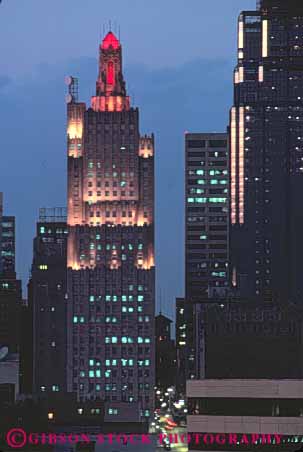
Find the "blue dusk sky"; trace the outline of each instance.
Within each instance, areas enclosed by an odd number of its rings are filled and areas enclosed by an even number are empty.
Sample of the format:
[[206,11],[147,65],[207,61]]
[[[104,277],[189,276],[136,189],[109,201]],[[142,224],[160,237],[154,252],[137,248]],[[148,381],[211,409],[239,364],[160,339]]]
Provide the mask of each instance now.
[[140,108],[140,133],[154,133],[156,140],[156,248],[157,270],[157,303],[159,308],[160,288],[162,295],[162,312],[174,318],[175,297],[184,295],[184,132],[225,132],[228,121],[228,114],[232,101],[232,74],[236,59],[237,18],[240,11],[255,9],[256,0],[138,0],[3,0],[0,6],[0,130],[1,169],[0,190],[4,192],[5,213],[17,216],[17,271],[25,286],[29,275],[32,256],[32,244],[39,207],[66,206],[66,179],[65,92],[64,77],[69,74],[79,77],[80,99],[87,102],[94,93],[97,70],[98,43],[111,22],[113,32],[119,29],[123,48],[124,73],[133,104]]

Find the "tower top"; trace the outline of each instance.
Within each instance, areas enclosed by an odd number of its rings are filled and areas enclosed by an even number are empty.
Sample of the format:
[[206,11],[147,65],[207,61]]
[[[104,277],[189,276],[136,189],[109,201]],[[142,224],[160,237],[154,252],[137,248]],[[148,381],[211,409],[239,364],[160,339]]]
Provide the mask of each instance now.
[[121,46],[121,45],[119,41],[115,35],[110,31],[105,37],[102,42],[101,47],[103,50],[107,50],[111,48],[114,50],[118,50]]
[[96,95],[92,97],[91,105],[94,111],[126,111],[130,109],[130,100],[126,92],[126,87],[123,75],[122,64],[122,47],[120,41],[111,30],[105,36],[99,48],[99,72],[96,87]]

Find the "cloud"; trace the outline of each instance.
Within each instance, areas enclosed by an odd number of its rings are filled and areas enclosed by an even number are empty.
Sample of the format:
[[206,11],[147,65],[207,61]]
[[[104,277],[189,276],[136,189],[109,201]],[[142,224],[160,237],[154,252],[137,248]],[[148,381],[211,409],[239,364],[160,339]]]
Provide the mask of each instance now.
[[[173,298],[183,294],[184,204],[184,131],[201,132],[225,131],[232,99],[232,65],[224,60],[197,59],[175,68],[152,70],[144,66],[134,65],[126,67],[125,72],[128,89],[135,103],[140,109],[141,133],[155,132],[156,144],[156,214],[158,286],[164,294],[162,308],[169,314],[173,314]],[[2,129],[0,136],[1,160],[1,183],[0,190],[4,191],[6,211],[17,216],[17,253],[19,274],[26,280],[32,257],[32,243],[39,206],[62,206],[66,204],[66,200],[65,97],[64,77],[70,74],[79,77],[80,100],[87,100],[94,93],[97,70],[95,59],[85,57],[69,61],[63,65],[40,65],[30,78],[12,81],[6,77],[0,78],[0,118]]]

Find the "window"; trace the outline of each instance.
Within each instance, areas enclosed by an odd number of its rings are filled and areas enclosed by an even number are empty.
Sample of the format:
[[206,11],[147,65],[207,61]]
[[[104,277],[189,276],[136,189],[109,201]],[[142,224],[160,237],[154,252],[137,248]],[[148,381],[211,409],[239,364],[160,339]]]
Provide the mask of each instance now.
[[206,144],[206,141],[204,140],[190,140],[187,142],[187,146],[191,148],[205,148]]
[[210,140],[209,142],[209,146],[215,148],[226,148],[227,146],[227,141],[225,140]]

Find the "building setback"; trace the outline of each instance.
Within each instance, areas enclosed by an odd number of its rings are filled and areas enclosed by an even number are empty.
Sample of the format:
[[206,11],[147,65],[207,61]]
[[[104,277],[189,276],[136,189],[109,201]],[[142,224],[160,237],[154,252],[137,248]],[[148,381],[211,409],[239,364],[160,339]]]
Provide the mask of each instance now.
[[185,140],[185,194],[186,198],[185,209],[185,311],[187,330],[187,378],[193,378],[195,374],[195,357],[197,352],[195,348],[195,324],[194,319],[196,306],[204,299],[226,295],[228,283],[228,135],[224,133],[187,133]]
[[[32,322],[29,321],[29,317],[25,308],[23,310],[23,315],[33,327],[33,337],[24,336],[24,354],[28,351],[27,341],[33,341],[33,394],[50,393],[64,393],[66,389],[66,276],[67,235],[66,209],[55,209],[40,209],[40,217],[37,223],[36,236],[34,240],[33,260],[30,280],[28,287],[28,310],[32,315]],[[31,375],[27,375],[29,366],[27,362],[29,358],[26,354],[24,358],[24,382],[22,390],[28,390],[28,381]]]
[[230,199],[232,283],[239,290],[240,294],[252,300],[282,302],[301,302],[303,295],[302,263],[303,241],[302,231],[303,227],[302,193],[303,189],[303,3],[298,1],[264,0],[259,2],[259,9],[255,11],[245,11],[240,14],[238,25],[238,63],[234,75],[234,104],[230,116]]
[[68,250],[68,376],[68,391],[76,393],[81,401],[89,397],[98,397],[106,401],[105,417],[117,422],[146,420],[153,411],[153,391],[155,376],[154,317],[154,136],[139,136],[139,110],[130,106],[130,99],[127,95],[122,70],[122,50],[120,42],[110,31],[104,39],[100,47],[99,73],[96,86],[96,95],[91,98],[91,108],[77,101],[76,79],[69,78],[68,117],[67,141],[68,147],[68,225],[69,229]]

